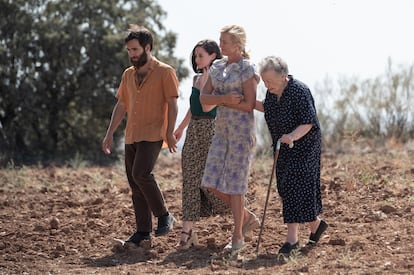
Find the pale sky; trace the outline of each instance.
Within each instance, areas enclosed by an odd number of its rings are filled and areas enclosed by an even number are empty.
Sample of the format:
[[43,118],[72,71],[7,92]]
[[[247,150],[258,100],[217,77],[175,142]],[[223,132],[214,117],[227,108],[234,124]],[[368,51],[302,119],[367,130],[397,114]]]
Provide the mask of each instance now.
[[188,100],[191,90],[192,71],[189,56],[192,49],[199,40],[209,38],[218,41],[220,29],[225,25],[237,24],[245,27],[247,38],[247,49],[255,65],[266,55],[276,55],[282,57],[288,64],[290,73],[313,89],[316,83],[321,83],[326,76],[334,79],[339,76],[355,76],[362,79],[375,77],[385,72],[388,58],[396,65],[414,65],[414,1],[410,0],[254,0],[157,0],[168,15],[163,22],[164,26],[178,35],[175,56],[184,58],[191,73],[189,78],[181,82],[180,86],[181,100],[180,98],[179,122],[188,107]]
[[291,73],[312,87],[314,82],[322,80],[326,74],[333,76],[339,75],[357,75],[363,77],[377,76],[385,71],[388,56],[397,64],[403,63],[410,64],[414,63],[414,1],[410,0],[246,0],[157,0],[168,14],[164,22],[167,29],[177,33],[178,39],[176,55],[185,59],[190,69],[189,55],[194,45],[201,39],[210,38],[218,41],[220,28],[229,24],[239,24],[245,28],[248,42],[247,48],[255,64],[267,55],[278,55],[287,61]]

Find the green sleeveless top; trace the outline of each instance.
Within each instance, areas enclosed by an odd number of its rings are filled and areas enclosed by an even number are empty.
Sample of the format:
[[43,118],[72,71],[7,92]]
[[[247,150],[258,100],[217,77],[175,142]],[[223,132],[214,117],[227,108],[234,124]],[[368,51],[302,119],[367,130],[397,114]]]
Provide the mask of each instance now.
[[200,97],[200,90],[194,87],[192,87],[192,92],[190,98],[190,110],[192,115],[195,116],[207,116],[216,117],[216,107],[210,111],[208,112],[204,112],[201,105],[199,97]]

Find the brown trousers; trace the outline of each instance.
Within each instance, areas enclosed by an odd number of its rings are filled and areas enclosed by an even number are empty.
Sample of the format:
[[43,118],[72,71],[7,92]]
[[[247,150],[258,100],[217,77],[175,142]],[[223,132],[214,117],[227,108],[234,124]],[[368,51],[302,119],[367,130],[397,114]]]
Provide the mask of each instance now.
[[137,232],[152,232],[152,213],[155,217],[159,217],[167,213],[164,198],[152,172],[161,149],[162,141],[153,142],[144,141],[131,144],[125,144],[125,165],[128,182],[132,191],[132,199],[135,215]]

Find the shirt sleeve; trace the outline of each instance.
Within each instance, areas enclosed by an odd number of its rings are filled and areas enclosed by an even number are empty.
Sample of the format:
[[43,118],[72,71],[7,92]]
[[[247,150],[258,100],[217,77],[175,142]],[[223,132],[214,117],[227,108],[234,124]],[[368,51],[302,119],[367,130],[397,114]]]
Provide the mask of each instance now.
[[128,107],[127,101],[127,82],[126,71],[124,71],[122,75],[120,84],[117,91],[116,96],[118,100],[125,104],[126,107]]
[[172,68],[167,68],[164,73],[162,83],[163,81],[163,91],[165,99],[167,100],[172,97],[178,98],[177,97],[179,96],[178,91],[179,83],[176,74],[175,70]]

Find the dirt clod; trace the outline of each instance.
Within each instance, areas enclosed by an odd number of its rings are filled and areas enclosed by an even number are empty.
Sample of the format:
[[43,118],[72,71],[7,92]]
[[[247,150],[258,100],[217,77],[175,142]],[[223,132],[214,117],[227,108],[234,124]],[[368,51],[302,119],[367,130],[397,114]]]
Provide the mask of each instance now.
[[[135,223],[130,194],[123,166],[78,168],[58,167],[51,168],[27,167],[0,170],[0,274],[215,274],[391,274],[411,274],[414,267],[412,254],[414,250],[413,233],[413,190],[414,186],[413,157],[406,149],[374,149],[364,153],[355,149],[340,154],[326,153],[322,156],[321,186],[324,211],[321,217],[330,225],[318,244],[288,257],[278,257],[277,252],[286,239],[286,226],[281,215],[282,205],[275,188],[271,190],[259,252],[256,254],[258,227],[246,240],[247,246],[236,255],[229,256],[222,253],[224,246],[230,241],[233,228],[232,215],[203,218],[195,225],[200,245],[183,251],[175,249],[181,235],[181,163],[179,153],[173,156],[162,154],[153,173],[162,190],[169,209],[179,221],[168,236],[156,237],[152,234],[152,242],[146,242],[145,247],[125,246],[113,239],[125,239],[135,231]],[[273,159],[264,157],[255,159],[249,181],[248,206],[261,221]],[[309,237],[309,227],[300,224],[300,245],[304,247]],[[15,182],[17,174],[19,179],[19,185]],[[153,228],[157,226],[154,217]]]

